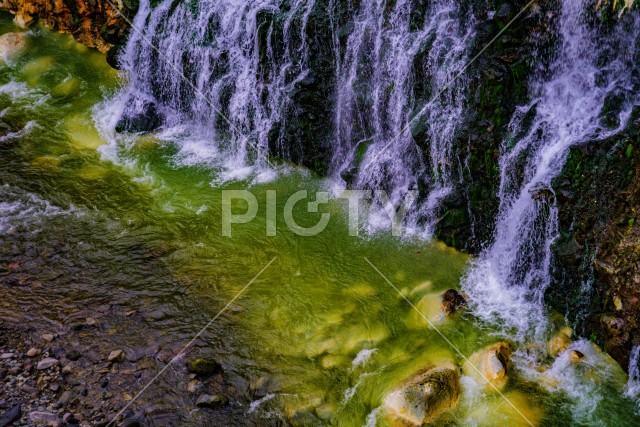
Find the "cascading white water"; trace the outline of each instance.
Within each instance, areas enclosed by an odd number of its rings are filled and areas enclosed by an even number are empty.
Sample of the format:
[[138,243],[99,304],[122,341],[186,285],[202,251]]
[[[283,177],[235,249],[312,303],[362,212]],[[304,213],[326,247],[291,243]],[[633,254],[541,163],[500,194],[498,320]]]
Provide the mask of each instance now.
[[625,394],[630,397],[638,400],[638,404],[640,409],[640,345],[635,345],[631,352],[629,364],[629,375],[626,393]]
[[[640,17],[629,17],[625,25],[618,25],[607,35],[588,23],[587,15],[594,5],[588,0],[563,0],[558,23],[558,40],[557,54],[550,67],[548,79],[534,74],[530,82],[531,103],[519,108],[510,123],[510,133],[520,136],[512,147],[509,138],[503,143],[500,162],[501,178],[499,194],[500,204],[493,243],[483,252],[464,280],[464,289],[471,295],[477,314],[488,320],[502,322],[519,337],[543,334],[546,328],[543,300],[544,293],[550,282],[551,245],[558,233],[556,200],[551,185],[562,169],[571,146],[608,137],[618,132],[626,125],[632,106],[640,100],[640,95],[632,91],[632,76],[633,52],[640,33]],[[616,125],[605,125],[601,115],[607,96],[615,92],[626,94]],[[533,122],[528,126],[527,112],[534,114]]]
[[[156,103],[164,119],[164,136],[178,143],[183,151],[178,155],[190,162],[208,162],[223,168],[225,178],[245,178],[256,167],[264,166],[268,155],[269,135],[278,126],[283,129],[287,110],[294,87],[308,75],[308,50],[305,31],[309,17],[315,4],[315,0],[295,0],[286,2],[275,0],[248,1],[238,0],[202,0],[198,2],[178,2],[166,0],[152,8],[148,0],[142,0],[126,50],[120,59],[129,79],[125,92],[114,101],[119,107],[116,116],[140,114],[149,102]],[[266,16],[285,16],[276,38],[273,24]]]
[[[354,17],[354,26],[348,37],[343,56],[340,45],[336,43],[337,71],[337,94],[335,120],[335,141],[333,155],[333,170],[336,176],[356,172],[351,186],[360,189],[386,189],[394,206],[399,206],[409,190],[417,190],[421,179],[429,188],[429,198],[422,208],[413,211],[407,225],[415,225],[419,219],[429,219],[439,199],[451,190],[453,156],[451,147],[456,130],[461,123],[466,89],[464,79],[455,81],[447,91],[438,95],[467,63],[473,25],[472,18],[463,16],[456,1],[439,0],[429,6],[422,17],[424,24],[412,29],[413,1],[399,0],[391,6],[384,0],[362,2]],[[415,142],[407,125],[414,117],[426,131],[429,147],[428,160]],[[420,72],[427,76],[428,96],[434,99],[417,99],[415,93],[417,66],[425,66]],[[416,65],[418,58],[423,58],[422,64]]]

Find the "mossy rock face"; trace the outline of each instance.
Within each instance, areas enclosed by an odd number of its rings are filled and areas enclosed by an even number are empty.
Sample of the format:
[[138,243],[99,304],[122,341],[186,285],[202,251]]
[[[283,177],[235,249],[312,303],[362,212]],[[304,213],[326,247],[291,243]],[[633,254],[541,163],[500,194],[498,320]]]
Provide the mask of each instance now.
[[[552,270],[554,279],[545,296],[546,303],[560,312],[565,313],[579,335],[590,337],[605,349],[623,368],[627,367],[632,344],[640,338],[640,292],[637,288],[637,266],[640,261],[640,252],[628,249],[638,247],[640,231],[636,225],[636,217],[640,209],[640,157],[636,146],[640,145],[640,109],[635,108],[626,129],[614,136],[573,147],[570,151],[562,172],[552,184],[557,201],[560,236],[552,248],[554,253]],[[600,320],[604,314],[614,314],[626,324],[625,334],[615,334]],[[608,118],[607,109],[616,109],[612,96],[606,103],[602,119]],[[591,283],[589,291],[584,290],[583,283]]]
[[189,372],[199,375],[203,376],[207,376],[223,372],[220,364],[213,359],[205,358],[196,358],[194,359],[187,360],[185,364]]

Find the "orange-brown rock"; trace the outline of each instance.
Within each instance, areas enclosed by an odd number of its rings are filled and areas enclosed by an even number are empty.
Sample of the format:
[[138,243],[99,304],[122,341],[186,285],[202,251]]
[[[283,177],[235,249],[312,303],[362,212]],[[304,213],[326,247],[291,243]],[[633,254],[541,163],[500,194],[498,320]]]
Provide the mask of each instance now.
[[120,0],[0,0],[0,9],[6,10],[13,14],[18,25],[25,27],[40,22],[45,26],[53,30],[72,34],[77,41],[89,47],[96,48],[102,52],[107,52],[113,44],[120,44],[125,41],[128,30],[128,24],[121,14],[113,5],[117,5],[123,15],[131,17],[134,12],[126,8]]

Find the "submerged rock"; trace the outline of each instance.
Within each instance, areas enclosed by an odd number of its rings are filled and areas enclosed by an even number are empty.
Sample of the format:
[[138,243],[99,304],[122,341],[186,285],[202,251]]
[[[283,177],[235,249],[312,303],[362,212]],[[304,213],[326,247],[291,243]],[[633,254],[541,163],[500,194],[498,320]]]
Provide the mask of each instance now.
[[226,396],[218,394],[214,395],[202,394],[198,399],[195,406],[207,408],[214,409],[228,405],[228,399]]
[[422,425],[433,420],[443,413],[457,404],[460,392],[459,376],[456,368],[453,364],[449,363],[443,366],[434,367],[419,372],[409,379],[401,386],[386,396],[383,403],[389,413],[407,423],[418,426]]
[[465,363],[463,367],[464,374],[472,378],[480,384],[485,385],[488,390],[493,390],[495,388],[500,389],[504,387],[508,381],[508,372],[511,367],[511,349],[508,343],[504,342],[498,342],[472,354]]
[[220,364],[213,359],[205,358],[196,358],[194,359],[190,359],[185,362],[185,364],[189,372],[204,376],[222,372],[222,368]]

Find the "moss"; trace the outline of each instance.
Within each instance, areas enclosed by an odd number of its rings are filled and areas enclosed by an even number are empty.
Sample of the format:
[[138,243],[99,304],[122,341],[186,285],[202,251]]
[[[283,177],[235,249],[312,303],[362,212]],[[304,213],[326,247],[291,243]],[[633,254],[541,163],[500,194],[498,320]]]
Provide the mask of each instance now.
[[364,141],[359,144],[358,145],[355,150],[355,163],[356,165],[360,165],[372,141],[368,140],[369,141]]

